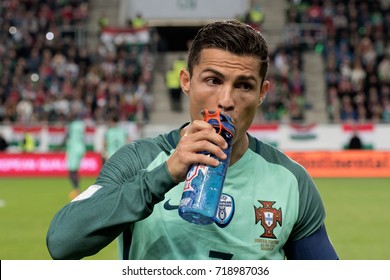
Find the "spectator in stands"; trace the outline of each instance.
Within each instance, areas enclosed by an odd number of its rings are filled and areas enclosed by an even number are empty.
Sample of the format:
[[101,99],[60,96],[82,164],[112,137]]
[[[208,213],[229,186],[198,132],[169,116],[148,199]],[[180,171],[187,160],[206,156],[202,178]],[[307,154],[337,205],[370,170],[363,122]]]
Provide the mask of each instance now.
[[322,7],[318,2],[320,1],[316,0],[312,0],[312,2],[307,11],[307,21],[310,23],[322,23],[323,21],[323,14]]
[[130,26],[135,29],[139,29],[143,28],[147,26],[147,22],[146,21],[141,13],[137,13],[130,21]]
[[353,150],[358,150],[363,149],[363,145],[361,140],[356,130],[355,129],[350,140],[348,144],[348,149]]
[[378,64],[378,77],[380,81],[384,84],[390,85],[390,54],[386,54],[380,61]]
[[390,123],[390,96],[385,96],[383,99],[383,112],[382,119],[384,123]]
[[33,113],[33,105],[30,99],[26,98],[22,98],[17,104],[16,106],[17,118],[18,121],[24,124],[27,124],[31,122]]
[[353,90],[357,92],[363,89],[364,83],[364,81],[366,77],[366,72],[363,67],[361,61],[359,57],[355,57],[354,60],[350,75],[350,77],[352,85]]
[[358,115],[352,103],[351,98],[349,95],[344,95],[342,98],[340,112],[340,119],[345,122],[353,122],[351,123],[358,121]]
[[22,141],[20,144],[20,148],[22,152],[29,153],[34,152],[34,151],[36,147],[36,142],[34,136],[30,133],[28,132],[24,134]]
[[[383,97],[380,90],[389,83],[386,79],[386,74],[390,72],[386,55],[386,45],[389,46],[389,32],[386,32],[390,22],[389,4],[379,0],[368,1],[356,1],[352,0],[338,1],[326,1],[322,3],[312,0],[306,0],[292,10],[299,13],[294,17],[301,18],[303,23],[308,22],[306,14],[314,5],[317,9],[319,3],[322,8],[324,19],[328,32],[323,52],[324,60],[326,64],[326,84],[328,89],[336,87],[339,101],[342,105],[341,116],[343,120],[368,121],[383,122]],[[333,96],[326,98],[332,102],[331,107],[335,104]],[[374,93],[373,87],[380,92]],[[349,94],[349,101],[344,97]],[[360,101],[364,96],[364,102]]]
[[305,82],[302,76],[302,73],[300,73],[299,69],[295,67],[291,71],[290,77],[288,78],[289,92],[289,93],[294,96],[305,97],[303,96],[305,93]]
[[274,94],[271,94],[262,107],[262,112],[265,121],[269,121],[273,122],[278,121],[297,121],[301,122],[305,119],[304,112],[304,108],[306,103],[305,98],[305,84],[302,72],[302,63],[298,46],[297,46],[293,43],[276,47],[274,53],[271,54],[271,61],[269,79],[272,81],[270,91]]
[[178,73],[179,73],[177,68],[173,65],[171,69],[170,70],[166,72],[165,82],[168,89],[170,98],[171,106],[171,110],[174,112],[181,112],[182,110],[182,91],[180,85],[180,81]]
[[259,4],[255,4],[253,5],[252,5],[246,15],[245,14],[244,22],[250,25],[256,29],[259,30],[261,30],[262,25],[264,22],[265,18],[265,14],[260,5]]
[[[81,44],[83,40],[74,40],[75,32],[87,26],[88,14],[88,0],[76,0],[55,3],[51,1],[30,1],[14,0],[10,1],[3,1],[0,5],[8,4],[7,8],[0,8],[0,17],[2,21],[0,32],[5,36],[0,36],[0,62],[1,76],[0,121],[5,121],[13,123],[21,120],[20,115],[17,111],[17,105],[24,98],[33,102],[32,116],[23,114],[23,121],[27,122],[38,121],[47,121],[52,122],[65,121],[74,107],[83,107],[93,120],[98,122],[102,120],[101,116],[109,113],[114,100],[120,98],[107,96],[104,106],[97,106],[101,96],[97,96],[97,88],[104,85],[109,89],[115,87],[123,87],[127,80],[132,80],[135,89],[138,85],[139,78],[141,74],[148,85],[152,79],[151,75],[154,65],[151,52],[146,52],[142,45],[133,46],[126,44],[109,46],[101,44],[95,49],[90,49]],[[141,119],[137,120],[142,124],[143,106],[141,99],[136,101],[136,106]],[[35,82],[31,84],[31,76],[35,72],[38,76]],[[35,94],[34,98],[24,96],[24,92],[31,92]],[[53,37],[46,37],[49,31],[53,33]],[[102,61],[111,63],[106,65]],[[120,79],[113,79],[114,75]],[[108,89],[107,94],[112,94]],[[123,48],[123,52],[118,51]]]
[[339,115],[340,113],[340,104],[337,93],[337,89],[336,86],[329,86],[327,89],[327,106],[326,111],[327,109],[328,119],[332,122],[338,122],[340,119]]
[[103,13],[99,16],[98,21],[98,27],[99,29],[98,34],[98,38],[100,38],[101,34],[104,29],[105,28],[109,26],[109,19],[105,13]]
[[0,133],[0,152],[5,152],[7,149],[9,145],[7,141],[1,132]]

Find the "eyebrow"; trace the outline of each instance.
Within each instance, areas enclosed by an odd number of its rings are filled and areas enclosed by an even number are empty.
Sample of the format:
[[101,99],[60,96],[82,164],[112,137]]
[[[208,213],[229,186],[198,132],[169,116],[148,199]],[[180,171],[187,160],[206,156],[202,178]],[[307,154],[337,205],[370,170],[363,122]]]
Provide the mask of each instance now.
[[252,75],[241,75],[239,76],[238,76],[237,80],[240,81],[252,81],[257,84],[258,82],[258,80]]
[[[239,81],[249,81],[251,80],[257,84],[257,80],[255,76],[253,75],[239,75],[236,80]],[[206,68],[199,73],[202,74],[207,72],[211,72],[213,73],[220,78],[222,78],[225,76],[222,73],[212,68],[208,67]]]
[[221,78],[225,76],[224,75],[218,71],[212,68],[208,67],[204,69],[200,72],[200,75],[205,74],[203,73],[211,72],[215,74],[217,76]]

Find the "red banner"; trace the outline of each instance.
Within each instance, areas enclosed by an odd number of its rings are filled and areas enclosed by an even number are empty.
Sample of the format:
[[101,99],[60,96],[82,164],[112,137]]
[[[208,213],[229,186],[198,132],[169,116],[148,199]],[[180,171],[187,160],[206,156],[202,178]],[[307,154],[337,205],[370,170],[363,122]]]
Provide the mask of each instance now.
[[[65,153],[0,153],[0,177],[58,177],[67,176],[68,172],[65,157]],[[80,170],[80,176],[89,176],[93,177],[97,176],[102,166],[102,159],[100,153],[87,152],[81,163]]]

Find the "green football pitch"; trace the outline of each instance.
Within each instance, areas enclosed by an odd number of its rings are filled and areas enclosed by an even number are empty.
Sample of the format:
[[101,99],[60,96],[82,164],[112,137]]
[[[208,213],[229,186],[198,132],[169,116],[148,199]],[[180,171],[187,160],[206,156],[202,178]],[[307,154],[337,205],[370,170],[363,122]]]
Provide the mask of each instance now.
[[[348,260],[390,260],[390,220],[388,216],[390,212],[390,178],[388,179],[316,179],[317,186],[322,196],[327,212],[326,224],[329,235],[341,259]],[[70,184],[66,178],[53,179],[49,178],[39,179],[10,179],[0,178],[0,259],[7,260],[43,260],[50,259],[45,243],[46,232],[52,218],[58,209],[68,202],[68,194],[71,189]],[[117,253],[116,240],[96,255],[85,259],[102,260],[117,259]],[[82,181],[83,189],[94,181],[85,177]]]

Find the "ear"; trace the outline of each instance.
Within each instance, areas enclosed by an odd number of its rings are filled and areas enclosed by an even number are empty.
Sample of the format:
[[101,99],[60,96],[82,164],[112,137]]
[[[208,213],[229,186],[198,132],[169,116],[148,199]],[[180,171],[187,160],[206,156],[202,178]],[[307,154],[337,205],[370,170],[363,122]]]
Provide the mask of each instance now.
[[184,69],[183,68],[180,72],[180,82],[182,90],[186,95],[188,95],[190,88],[190,75],[188,70]]
[[258,106],[260,106],[262,104],[266,97],[270,84],[268,80],[265,80],[263,83],[260,93],[258,102]]

